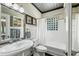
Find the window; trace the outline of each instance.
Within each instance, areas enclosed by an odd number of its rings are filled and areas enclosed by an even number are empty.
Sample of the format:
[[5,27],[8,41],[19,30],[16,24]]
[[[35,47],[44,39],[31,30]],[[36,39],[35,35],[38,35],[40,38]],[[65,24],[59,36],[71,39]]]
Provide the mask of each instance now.
[[48,18],[47,21],[47,30],[58,30],[58,19],[55,17],[51,18]]

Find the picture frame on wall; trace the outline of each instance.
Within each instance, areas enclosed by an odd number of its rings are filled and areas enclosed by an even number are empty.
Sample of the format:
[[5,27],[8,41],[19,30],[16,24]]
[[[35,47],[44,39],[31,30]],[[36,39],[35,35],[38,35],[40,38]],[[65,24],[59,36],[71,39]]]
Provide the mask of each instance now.
[[35,25],[37,24],[37,22],[36,18],[35,18],[31,16],[27,15],[25,16],[26,20],[26,24]]
[[32,17],[27,15],[26,16],[26,24],[32,24]]
[[32,18],[32,24],[35,25],[37,24],[37,20],[34,18]]

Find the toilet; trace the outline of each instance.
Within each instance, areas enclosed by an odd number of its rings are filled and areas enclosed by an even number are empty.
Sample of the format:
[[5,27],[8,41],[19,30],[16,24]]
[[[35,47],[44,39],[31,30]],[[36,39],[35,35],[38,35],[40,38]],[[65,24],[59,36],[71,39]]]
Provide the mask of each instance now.
[[47,48],[44,46],[40,45],[36,47],[36,49],[37,53],[41,56],[45,56],[45,52],[47,52]]
[[34,44],[33,48],[34,46],[34,56],[45,56],[45,52],[47,52],[47,48],[44,46],[40,44],[38,40],[33,40]]

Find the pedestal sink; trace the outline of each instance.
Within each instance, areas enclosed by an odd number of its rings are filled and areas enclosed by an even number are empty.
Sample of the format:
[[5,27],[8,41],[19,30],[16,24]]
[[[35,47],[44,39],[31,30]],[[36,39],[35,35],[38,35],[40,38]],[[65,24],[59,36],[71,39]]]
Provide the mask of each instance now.
[[9,55],[13,55],[11,54],[17,53],[24,50],[31,48],[33,46],[33,42],[30,40],[23,40],[10,44],[7,45],[2,47],[1,49],[0,47],[0,55],[5,55],[3,56]]

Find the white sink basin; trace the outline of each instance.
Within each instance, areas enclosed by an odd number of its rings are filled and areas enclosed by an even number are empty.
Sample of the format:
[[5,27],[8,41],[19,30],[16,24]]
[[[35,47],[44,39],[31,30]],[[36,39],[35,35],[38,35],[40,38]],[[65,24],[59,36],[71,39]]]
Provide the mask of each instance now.
[[1,48],[0,49],[0,55],[6,55],[10,53],[18,52],[31,48],[33,46],[33,42],[30,40],[21,40],[23,41],[14,42],[16,43],[9,44]]

